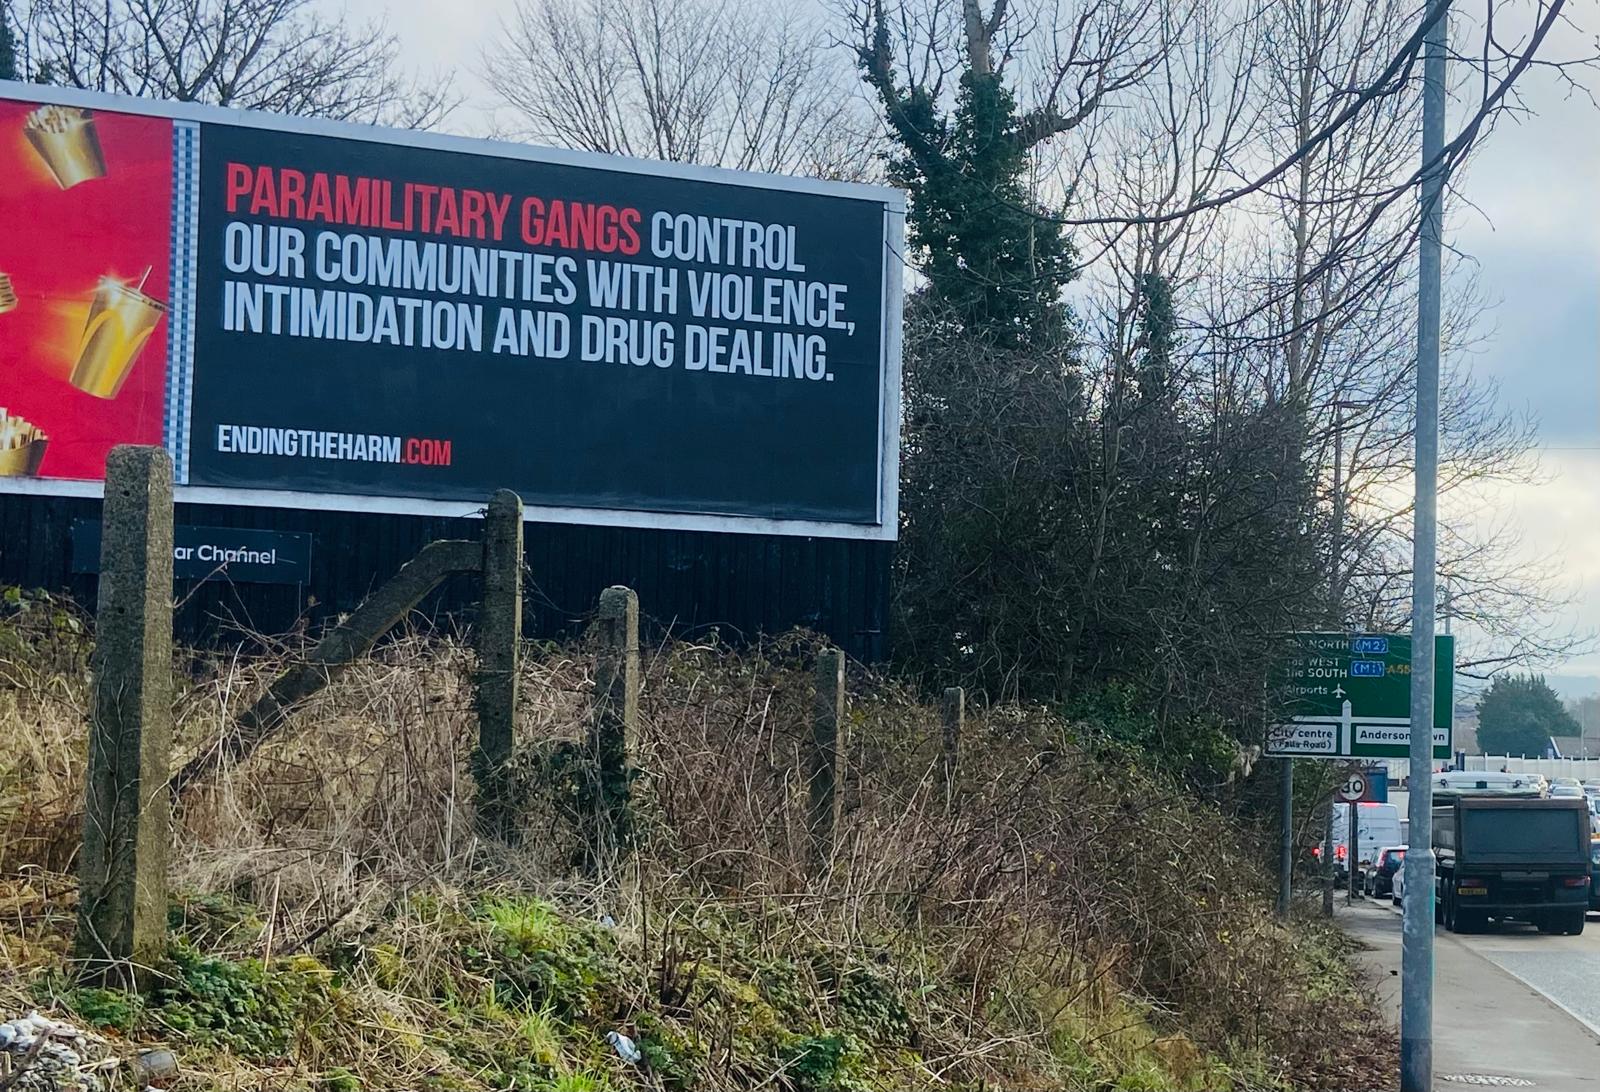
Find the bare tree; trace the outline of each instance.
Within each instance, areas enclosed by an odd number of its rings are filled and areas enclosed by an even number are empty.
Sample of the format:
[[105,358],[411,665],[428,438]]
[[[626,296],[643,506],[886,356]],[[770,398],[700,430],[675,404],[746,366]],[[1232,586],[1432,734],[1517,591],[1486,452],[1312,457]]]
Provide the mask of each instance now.
[[[927,0],[864,0],[851,11],[859,61],[903,153],[894,162],[913,190],[913,243],[936,300],[1010,288],[1020,300],[1041,287],[1072,304],[1071,338],[1054,344],[1023,325],[1002,352],[939,332],[970,329],[972,315],[913,309],[908,338],[908,391],[899,647],[912,666],[932,664],[1002,693],[1063,693],[1130,678],[1167,718],[1228,708],[1277,629],[1340,625],[1403,628],[1409,607],[1415,296],[1417,74],[1413,71],[1422,14],[1414,0],[1291,0],[1139,5],[1085,2],[1073,10]],[[1544,662],[1581,646],[1547,624],[1562,590],[1522,558],[1514,527],[1447,523],[1441,553],[1456,620],[1470,623],[1469,669]],[[1533,431],[1460,363],[1479,335],[1482,301],[1458,262],[1447,319],[1442,492],[1447,513],[1486,483],[1525,480]],[[1495,3],[1528,17],[1532,29],[1485,63],[1457,67],[1460,99],[1474,109],[1452,143],[1450,166],[1459,175],[1484,128],[1503,112],[1550,21],[1550,7]],[[1000,79],[1019,104],[1016,123],[991,126],[1029,164],[1032,188],[1015,186],[1011,167],[987,175],[963,105]],[[1033,243],[1071,225],[1086,288],[1072,291]],[[917,224],[918,195],[950,208],[930,229]],[[995,256],[985,243],[1003,229],[1027,242]]]
[[[1455,88],[1467,107],[1435,163],[1414,163],[1413,169],[1380,191],[1367,194],[1369,219],[1375,219],[1414,190],[1428,170],[1441,166],[1446,178],[1469,157],[1483,136],[1504,117],[1527,112],[1521,97],[1521,81],[1532,69],[1550,70],[1575,93],[1593,97],[1579,79],[1600,64],[1600,43],[1578,56],[1551,56],[1545,45],[1553,30],[1570,22],[1566,0],[1484,0],[1483,16],[1474,25],[1460,16],[1464,9],[1450,0],[1430,0],[1418,11],[1399,6],[1382,22],[1390,29],[1403,29],[1394,51],[1364,56],[1366,82],[1323,88],[1336,96],[1336,107],[1319,126],[1299,133],[1302,139],[1279,158],[1248,156],[1232,167],[1231,178],[1218,178],[1223,184],[1180,207],[1153,212],[1072,214],[1057,218],[1061,224],[1079,227],[1177,221],[1200,212],[1234,205],[1277,184],[1294,173],[1301,161],[1328,148],[1373,109],[1419,91],[1422,48],[1428,31],[1440,18],[1471,26],[1467,44],[1453,53],[1455,71],[1465,73]],[[1327,0],[1313,6],[1332,23],[1345,22],[1342,12],[1381,5],[1356,5]],[[1328,73],[1315,70],[1308,92]]]
[[361,25],[323,14],[310,0],[33,0],[19,11],[23,42],[21,68],[36,80],[100,91],[335,119],[422,128],[440,123],[455,103],[448,79],[421,80],[401,68],[399,40],[381,24]]
[[761,9],[746,0],[520,0],[500,46],[485,57],[484,77],[504,105],[514,112],[519,134],[583,150],[763,171],[859,180],[872,174],[876,126],[863,107],[844,58],[828,51],[821,35],[792,15]]
[[[1294,407],[1301,417],[1300,457],[1316,480],[1305,520],[1324,562],[1326,608],[1318,624],[1404,627],[1409,608],[1411,405],[1415,344],[1415,202],[1404,200],[1416,172],[1417,82],[1403,79],[1347,117],[1354,89],[1381,85],[1393,58],[1406,52],[1417,19],[1413,4],[1386,2],[1356,5],[1328,0],[1263,0],[1255,5],[1198,5],[1163,28],[1163,61],[1151,78],[1124,93],[1112,118],[1080,154],[1063,156],[1060,190],[1073,194],[1080,237],[1094,240],[1083,312],[1099,361],[1093,387],[1112,409],[1120,403],[1139,352],[1150,278],[1158,278],[1171,293],[1180,333],[1173,374],[1187,376],[1192,407],[1215,413],[1265,402]],[[1481,336],[1483,305],[1466,262],[1456,262],[1447,296],[1446,346],[1456,363],[1444,377],[1441,571],[1452,592],[1451,612],[1469,637],[1463,662],[1474,672],[1549,662],[1583,646],[1573,634],[1550,624],[1564,593],[1547,566],[1530,563],[1515,526],[1451,519],[1485,484],[1530,480],[1534,425],[1500,408],[1496,392],[1460,364]],[[1121,458],[1106,458],[1101,491],[1115,490],[1130,469]],[[1481,65],[1461,90],[1488,99]],[[1107,432],[1108,450],[1117,456],[1128,434],[1119,428]],[[1461,174],[1467,146],[1452,166]]]
[[[1307,453],[1321,480],[1325,523],[1332,622],[1381,628],[1407,625],[1411,576],[1412,395],[1415,359],[1415,202],[1405,201],[1416,167],[1417,86],[1413,80],[1374,102],[1279,179],[1242,204],[1258,213],[1269,242],[1254,254],[1258,302],[1213,327],[1223,338],[1249,337],[1283,347],[1276,389],[1305,403],[1308,418]],[[1516,527],[1452,519],[1485,484],[1528,481],[1535,423],[1502,407],[1495,389],[1475,378],[1463,362],[1481,337],[1484,306],[1467,262],[1457,261],[1448,280],[1444,336],[1448,359],[1442,395],[1441,577],[1453,593],[1451,612],[1471,637],[1461,666],[1478,671],[1550,662],[1580,647],[1582,641],[1550,624],[1564,594],[1545,568],[1529,560]],[[1278,77],[1264,82],[1267,145],[1275,159],[1292,155],[1339,116],[1348,88],[1374,84],[1380,59],[1402,53],[1414,15],[1406,4],[1341,5],[1322,0],[1273,0],[1268,15]],[[1482,68],[1462,80],[1464,102],[1478,91],[1480,110],[1492,110],[1494,79]],[[1460,178],[1475,144],[1469,122],[1450,165]]]

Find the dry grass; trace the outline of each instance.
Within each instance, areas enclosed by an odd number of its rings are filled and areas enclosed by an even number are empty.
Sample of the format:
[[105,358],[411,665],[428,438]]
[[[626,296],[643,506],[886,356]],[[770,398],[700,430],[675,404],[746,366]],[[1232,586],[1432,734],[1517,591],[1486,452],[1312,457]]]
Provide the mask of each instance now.
[[[913,1006],[917,1048],[901,1057],[906,1086],[1076,1087],[1124,1073],[1128,1087],[1373,1087],[1373,1060],[1333,1059],[1322,1046],[1356,1034],[1377,1043],[1371,1009],[1347,1000],[1354,981],[1330,938],[1274,924],[1254,848],[1216,807],[1083,753],[1084,727],[1037,709],[999,708],[970,715],[959,791],[948,801],[938,777],[939,712],[893,683],[857,670],[850,679],[845,818],[832,866],[819,878],[810,863],[804,805],[812,640],[798,635],[740,655],[715,643],[669,644],[647,654],[638,757],[642,852],[596,879],[572,871],[575,830],[541,793],[537,755],[583,733],[594,663],[582,646],[530,648],[518,727],[529,798],[517,849],[486,842],[475,833],[468,759],[474,741],[469,652],[451,641],[412,635],[391,643],[297,713],[288,731],[187,801],[178,818],[172,874],[176,890],[232,893],[258,908],[262,928],[209,939],[215,951],[282,958],[360,947],[370,955],[344,970],[344,1001],[364,1028],[356,1055],[311,1036],[295,1050],[295,1073],[383,1064],[367,1087],[415,1087],[446,1063],[423,1030],[440,1019],[432,1006],[478,974],[444,938],[483,929],[486,896],[551,899],[573,922],[613,915],[622,947],[618,1013],[660,1013],[693,1042],[733,1041],[733,1002],[766,965],[791,969],[816,996],[843,996],[815,953],[878,969]],[[37,969],[61,958],[80,793],[87,686],[75,651],[39,657],[33,633],[0,659],[0,932],[12,966]],[[212,741],[281,664],[205,657],[181,665],[188,682],[177,705],[180,758]],[[705,1062],[701,1087],[750,1087],[750,1073]]]

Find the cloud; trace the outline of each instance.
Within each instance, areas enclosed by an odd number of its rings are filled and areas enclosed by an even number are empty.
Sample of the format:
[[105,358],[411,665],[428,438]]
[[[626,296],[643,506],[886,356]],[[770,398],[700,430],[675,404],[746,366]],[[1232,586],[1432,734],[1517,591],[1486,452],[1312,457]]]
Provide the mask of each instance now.
[[[1547,451],[1540,461],[1546,480],[1539,483],[1498,486],[1483,493],[1488,516],[1519,528],[1527,561],[1532,566],[1555,554],[1562,559],[1560,578],[1572,600],[1557,622],[1560,627],[1600,631],[1600,450],[1568,451]],[[1600,652],[1562,666],[1562,673],[1572,675],[1588,674],[1600,675]]]
[[[1600,323],[1595,304],[1600,297],[1600,218],[1594,214],[1594,181],[1600,177],[1600,112],[1584,95],[1571,93],[1551,72],[1536,69],[1518,86],[1528,113],[1504,118],[1481,147],[1467,174],[1459,181],[1452,243],[1475,261],[1480,285],[1498,304],[1486,318],[1496,331],[1493,339],[1471,362],[1474,370],[1499,380],[1507,406],[1530,409],[1542,421],[1542,442],[1559,445],[1600,445]],[[1563,23],[1547,45],[1549,56],[1582,54],[1586,45],[1579,29]]]

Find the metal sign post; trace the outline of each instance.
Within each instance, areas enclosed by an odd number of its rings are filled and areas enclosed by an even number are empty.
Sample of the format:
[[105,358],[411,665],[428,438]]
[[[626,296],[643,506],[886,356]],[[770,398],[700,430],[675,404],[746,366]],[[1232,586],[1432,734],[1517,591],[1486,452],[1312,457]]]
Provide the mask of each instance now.
[[1338,799],[1348,805],[1347,864],[1347,904],[1359,897],[1357,871],[1360,849],[1358,804],[1367,797],[1368,785],[1365,775],[1357,771],[1351,773],[1337,791]]
[[1330,919],[1334,916],[1335,893],[1335,827],[1337,808],[1330,802],[1326,827],[1324,833],[1324,840],[1322,866],[1323,900],[1323,916]]
[[[1410,708],[1412,724],[1433,724],[1435,713],[1435,624],[1441,267],[1442,208],[1445,174],[1443,161],[1448,0],[1434,0],[1428,5],[1423,80],[1422,165],[1416,411],[1414,539],[1412,614],[1414,650]],[[1400,1092],[1429,1092],[1433,1086],[1432,1021],[1435,861],[1431,846],[1433,748],[1425,734],[1417,731],[1410,739],[1409,830],[1403,924]]]
[[1280,791],[1280,870],[1277,912],[1280,919],[1287,920],[1291,917],[1292,905],[1294,839],[1293,823],[1294,819],[1293,758],[1287,757],[1281,760],[1282,776]]
[[1359,816],[1357,802],[1352,801],[1349,806],[1348,819],[1349,817],[1347,869],[1347,903],[1352,903],[1359,895],[1359,886],[1358,871],[1360,856]]

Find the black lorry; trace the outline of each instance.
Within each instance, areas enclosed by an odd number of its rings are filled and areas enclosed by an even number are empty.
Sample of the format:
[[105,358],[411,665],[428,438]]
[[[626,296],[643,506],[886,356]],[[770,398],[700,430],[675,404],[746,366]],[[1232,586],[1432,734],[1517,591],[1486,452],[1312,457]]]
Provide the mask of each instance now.
[[1482,929],[1489,919],[1530,921],[1542,932],[1578,935],[1584,930],[1590,883],[1590,826],[1587,805],[1582,799],[1521,799],[1487,796],[1465,796],[1439,800],[1433,814],[1433,845],[1437,860],[1436,913],[1440,922],[1453,932],[1468,933]]

